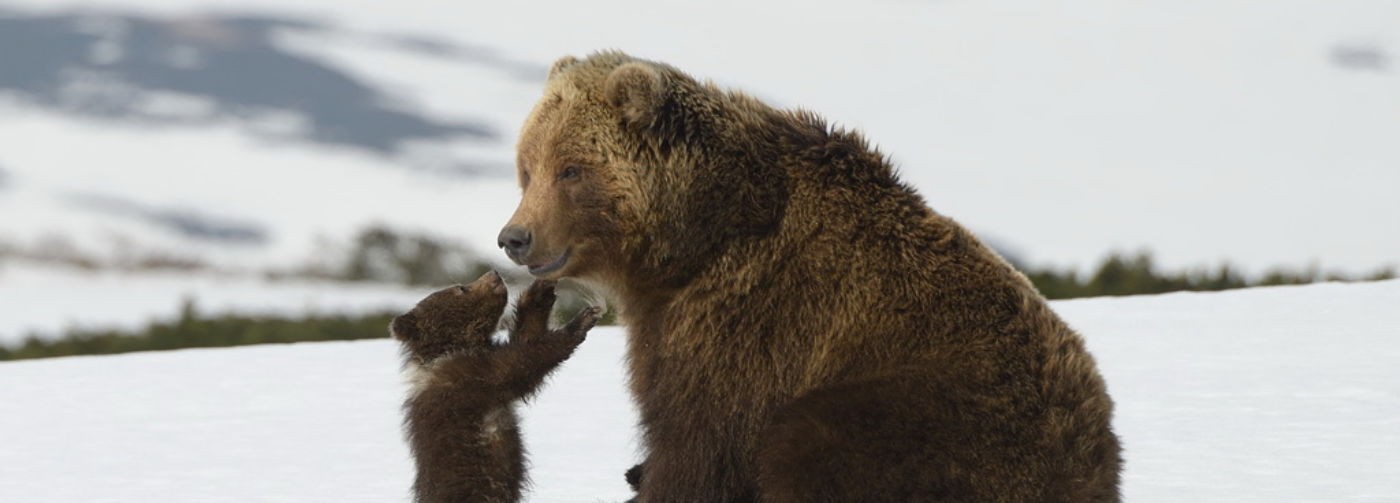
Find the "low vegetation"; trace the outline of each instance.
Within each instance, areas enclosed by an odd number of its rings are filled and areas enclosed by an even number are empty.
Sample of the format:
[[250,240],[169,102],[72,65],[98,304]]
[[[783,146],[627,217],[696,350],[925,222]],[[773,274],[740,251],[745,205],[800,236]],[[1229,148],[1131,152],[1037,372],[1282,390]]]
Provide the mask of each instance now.
[[[74,329],[64,333],[28,337],[22,344],[0,347],[0,361],[19,359],[258,344],[363,339],[385,337],[387,324],[395,313],[375,313],[355,315],[263,316],[230,314],[204,315],[197,312],[193,303],[187,302],[177,320],[155,323],[137,330]],[[1261,286],[1306,284],[1323,281],[1359,281],[1396,278],[1394,267],[1354,276],[1322,271],[1315,267],[1293,269],[1277,268],[1257,277],[1248,277],[1228,265],[1188,271],[1162,272],[1148,253],[1110,255],[1086,275],[1071,269],[1020,267],[1043,294],[1050,299],[1168,293],[1178,291],[1214,291]],[[338,281],[375,282],[430,287],[469,281],[493,267],[476,257],[463,246],[425,234],[405,233],[378,225],[363,230],[348,247],[335,254],[335,260],[286,272],[268,273],[271,278],[315,278]],[[581,309],[596,302],[587,293],[566,283],[562,285],[555,315],[561,323]],[[165,260],[142,263],[158,269],[200,269],[190,262]],[[503,270],[513,289],[523,288],[530,278]],[[613,323],[615,313],[608,313],[602,322]]]
[[1066,270],[1021,268],[1044,296],[1050,299],[1064,299],[1086,297],[1155,294],[1182,291],[1216,291],[1263,286],[1297,285],[1328,281],[1371,281],[1397,278],[1396,270],[1392,267],[1383,268],[1365,275],[1348,275],[1335,272],[1323,272],[1315,266],[1301,269],[1275,268],[1256,278],[1248,278],[1227,264],[1215,268],[1190,271],[1161,272],[1148,252],[1130,255],[1111,254],[1092,272],[1084,276],[1071,269]]
[[12,347],[0,346],[0,360],[10,360],[66,356],[111,354],[141,351],[223,347],[259,344],[365,339],[387,337],[386,328],[394,313],[377,313],[361,315],[315,315],[303,317],[265,316],[229,314],[210,316],[198,314],[193,302],[187,301],[176,320],[165,322],[157,322],[138,330],[106,330],[74,329],[57,338],[30,336],[22,344]]

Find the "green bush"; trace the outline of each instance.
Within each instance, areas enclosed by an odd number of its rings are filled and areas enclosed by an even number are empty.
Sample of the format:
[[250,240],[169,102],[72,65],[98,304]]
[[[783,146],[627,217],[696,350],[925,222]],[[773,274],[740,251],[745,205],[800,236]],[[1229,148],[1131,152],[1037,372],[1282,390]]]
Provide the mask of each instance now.
[[1083,276],[1072,270],[1056,270],[1052,268],[1022,268],[1026,275],[1043,295],[1051,299],[1168,293],[1178,291],[1216,291],[1261,286],[1308,284],[1321,281],[1367,281],[1396,278],[1396,271],[1392,268],[1384,268],[1370,274],[1355,277],[1336,273],[1323,274],[1315,267],[1298,270],[1283,268],[1272,269],[1256,280],[1248,279],[1226,264],[1213,269],[1167,273],[1158,271],[1150,254],[1144,253],[1129,255],[1114,253],[1105,258],[1091,274]]
[[377,313],[365,315],[317,315],[302,317],[231,315],[203,316],[196,313],[192,303],[187,302],[176,320],[169,322],[156,322],[141,330],[72,330],[57,338],[49,339],[31,336],[18,346],[10,347],[0,346],[0,361],[64,356],[112,354],[143,351],[239,346],[257,344],[366,339],[386,337],[388,325],[395,313]]

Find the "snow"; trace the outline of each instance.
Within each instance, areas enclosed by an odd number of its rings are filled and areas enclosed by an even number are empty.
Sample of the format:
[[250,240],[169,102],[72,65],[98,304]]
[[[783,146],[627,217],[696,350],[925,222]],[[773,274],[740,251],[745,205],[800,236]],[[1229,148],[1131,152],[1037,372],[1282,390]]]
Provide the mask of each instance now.
[[[887,0],[859,4],[836,0],[686,3],[637,1],[444,3],[436,1],[314,0],[291,5],[279,0],[9,0],[11,13],[58,12],[70,9],[179,19],[232,12],[309,19],[328,24],[324,30],[277,29],[274,43],[287,51],[314,58],[380,89],[401,108],[435,119],[480,119],[500,136],[493,139],[448,138],[390,156],[288,141],[234,120],[163,127],[91,120],[21,103],[0,104],[0,165],[10,173],[0,203],[0,238],[29,243],[51,233],[63,233],[88,248],[102,250],[115,234],[158,248],[190,249],[225,264],[284,264],[307,256],[316,237],[340,238],[373,220],[429,229],[488,252],[518,196],[509,176],[515,131],[539,92],[542,69],[557,57],[610,47],[661,60],[786,106],[803,106],[866,132],[938,209],[1019,250],[1032,263],[1087,266],[1110,250],[1150,249],[1169,268],[1231,261],[1252,272],[1280,264],[1368,271],[1400,258],[1400,233],[1376,231],[1376,224],[1400,221],[1400,201],[1387,192],[1400,183],[1400,143],[1392,139],[1400,120],[1400,4],[1389,0],[1065,1],[1008,0],[919,2]],[[201,208],[210,214],[267,225],[273,242],[261,247],[239,248],[184,242],[142,224],[66,207],[61,199],[68,193],[112,193],[152,207]],[[405,49],[374,37],[408,35],[463,46],[466,56],[443,56]],[[473,159],[488,173],[469,178],[438,175],[443,157]]]
[[[1099,362],[1117,406],[1115,425],[1125,444],[1124,500],[1138,502],[1400,501],[1400,391],[1400,280],[1363,284],[1337,284],[1055,302],[1055,309],[1083,334]],[[8,500],[42,503],[52,501],[405,501],[413,470],[400,436],[398,406],[407,387],[398,374],[397,346],[388,339],[36,360],[0,364],[0,446],[0,484]],[[523,408],[525,441],[532,453],[533,501],[619,501],[629,496],[621,474],[635,461],[634,414],[626,396],[623,372],[624,333],[618,327],[599,327],[559,371],[535,402]]]
[[1156,296],[1055,302],[1055,309],[1085,336],[1102,369],[1118,406],[1115,427],[1124,440],[1127,462],[1125,501],[1400,501],[1400,393],[1400,280],[1371,283],[1265,288],[1218,293],[1181,293]]
[[[399,407],[408,386],[401,378],[397,343],[387,340],[256,346],[219,351],[199,350],[133,354],[112,358],[81,357],[0,363],[0,403],[8,404],[0,422],[0,484],[8,501],[61,502],[199,501],[203,502],[406,501],[413,474],[411,458],[401,439]],[[582,495],[620,502],[629,493],[621,474],[633,463],[632,416],[620,370],[624,336],[617,328],[599,328],[561,370],[542,396],[527,408],[523,425],[531,455],[536,501],[578,501]]]
[[[511,177],[499,176],[463,180],[386,167],[374,158],[347,152],[324,152],[274,145],[241,135],[230,126],[201,129],[176,128],[141,131],[100,124],[85,124],[39,114],[29,120],[14,120],[23,113],[0,118],[0,138],[30,137],[35,141],[6,143],[0,158],[7,170],[11,194],[0,193],[0,240],[6,237],[30,245],[52,235],[72,238],[76,247],[91,252],[127,248],[188,252],[219,265],[287,267],[312,259],[318,241],[348,242],[355,231],[374,222],[401,229],[428,229],[453,240],[466,235],[474,247],[485,252],[486,227],[498,227],[510,217],[518,192]],[[256,222],[266,227],[273,241],[265,246],[193,242],[140,221],[122,218],[69,204],[73,195],[126,196],[138,204],[176,210],[195,209],[221,217]],[[95,156],[121,160],[122,170],[114,170],[111,162],[97,161]]]
[[234,313],[297,316],[312,314],[352,314],[405,310],[431,290],[423,288],[410,288],[372,284],[339,283],[298,280],[276,281],[200,273],[130,273],[110,271],[93,272],[26,264],[21,267],[0,267],[0,340],[0,344],[14,343],[31,334],[46,338],[60,336],[70,328],[138,329],[153,321],[168,321],[176,318],[184,301],[192,301],[198,312],[206,314]]

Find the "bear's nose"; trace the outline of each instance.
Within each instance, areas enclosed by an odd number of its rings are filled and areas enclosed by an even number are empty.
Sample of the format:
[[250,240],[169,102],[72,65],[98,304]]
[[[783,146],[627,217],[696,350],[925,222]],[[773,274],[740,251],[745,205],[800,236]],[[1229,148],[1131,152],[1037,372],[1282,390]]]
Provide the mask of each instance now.
[[523,261],[529,253],[532,239],[532,233],[524,227],[517,225],[509,225],[502,230],[498,237],[498,246],[504,249],[508,256],[517,262]]

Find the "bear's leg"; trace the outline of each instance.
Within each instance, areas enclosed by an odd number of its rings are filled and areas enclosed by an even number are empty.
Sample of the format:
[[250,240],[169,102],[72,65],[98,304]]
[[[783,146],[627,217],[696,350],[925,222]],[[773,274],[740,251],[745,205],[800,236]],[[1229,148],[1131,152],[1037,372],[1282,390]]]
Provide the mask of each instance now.
[[531,284],[528,288],[517,300],[515,313],[516,318],[508,335],[510,343],[527,343],[537,336],[547,333],[549,320],[557,297],[555,281],[539,280]]
[[760,441],[757,473],[764,502],[965,501],[1044,501],[1045,465],[1033,427],[1026,424],[1027,419],[1010,412],[1003,397],[917,375],[901,375],[895,378],[870,380],[821,388],[801,396],[778,413]]
[[520,399],[533,394],[551,372],[572,355],[577,346],[583,342],[587,333],[596,323],[601,313],[600,308],[592,307],[583,310],[571,321],[562,328],[527,337],[523,336],[495,350],[493,368],[496,372],[490,376],[487,385],[504,392],[509,399]]

